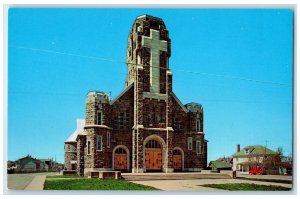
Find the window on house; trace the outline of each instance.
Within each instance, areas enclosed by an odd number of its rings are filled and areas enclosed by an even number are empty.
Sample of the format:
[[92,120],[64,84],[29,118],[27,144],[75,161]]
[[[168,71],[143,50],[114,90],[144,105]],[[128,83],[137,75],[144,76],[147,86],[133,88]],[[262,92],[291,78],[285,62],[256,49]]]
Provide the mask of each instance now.
[[87,154],[90,155],[91,153],[91,141],[87,141]]
[[192,137],[188,137],[188,150],[192,150]]
[[107,148],[110,148],[110,132],[107,132]]
[[249,149],[245,149],[245,154],[249,154]]
[[196,152],[197,154],[201,154],[201,142],[200,141],[196,141]]
[[196,120],[196,132],[200,132],[200,118],[199,113],[197,113]]
[[96,142],[97,140],[96,145],[96,150],[101,151],[102,151],[102,136],[101,135],[97,135],[97,137]]
[[102,111],[97,111],[97,125],[102,125]]

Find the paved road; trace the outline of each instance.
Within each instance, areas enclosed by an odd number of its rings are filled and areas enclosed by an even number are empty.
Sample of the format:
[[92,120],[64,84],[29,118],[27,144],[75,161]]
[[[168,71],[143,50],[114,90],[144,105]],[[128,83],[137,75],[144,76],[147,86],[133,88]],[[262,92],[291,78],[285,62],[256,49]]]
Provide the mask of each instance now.
[[7,174],[7,188],[13,190],[23,190],[31,183],[35,176],[42,175],[54,175],[57,173],[53,172],[48,172],[46,173],[37,173],[19,174]]
[[227,190],[222,190],[213,188],[205,187],[204,187],[200,185],[209,184],[214,184],[235,183],[251,183],[263,185],[272,185],[281,186],[285,187],[292,188],[292,184],[276,183],[269,182],[255,181],[248,180],[228,179],[195,179],[193,180],[163,180],[141,181],[131,181],[131,182],[148,186],[151,186],[157,188],[161,190],[170,191],[201,191],[201,192],[205,191],[207,192],[216,191],[220,192],[221,191],[225,192]]

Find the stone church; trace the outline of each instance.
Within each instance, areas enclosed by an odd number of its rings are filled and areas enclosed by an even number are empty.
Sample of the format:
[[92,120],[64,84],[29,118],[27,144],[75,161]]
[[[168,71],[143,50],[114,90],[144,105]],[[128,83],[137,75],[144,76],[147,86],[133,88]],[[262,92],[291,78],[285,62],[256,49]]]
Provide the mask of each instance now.
[[118,170],[125,172],[141,173],[146,172],[161,172],[200,171],[207,167],[207,143],[203,129],[203,107],[197,103],[182,104],[173,91],[172,86],[172,72],[169,65],[169,59],[171,55],[171,41],[168,30],[162,19],[147,15],[136,17],[128,38],[127,59],[128,73],[124,91],[119,96],[112,100],[106,93],[99,91],[92,91],[87,94],[86,101],[85,120],[77,120],[77,129],[65,142],[65,169],[76,171],[78,175],[85,175],[89,172],[96,171]]

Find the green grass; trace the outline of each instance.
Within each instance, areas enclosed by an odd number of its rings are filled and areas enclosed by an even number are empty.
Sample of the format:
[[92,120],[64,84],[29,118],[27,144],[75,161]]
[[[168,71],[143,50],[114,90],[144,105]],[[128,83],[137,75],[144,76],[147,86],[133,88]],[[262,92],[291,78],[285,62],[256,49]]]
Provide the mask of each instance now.
[[[251,181],[259,181],[268,182],[283,183],[288,184],[292,184],[292,180],[276,179],[263,179],[255,178],[251,178]],[[243,177],[239,177],[236,179],[243,180],[249,180],[249,178]]]
[[77,175],[54,175],[52,176],[46,176],[46,178],[84,178]]
[[158,190],[158,189],[148,186],[141,185],[133,183],[123,180],[111,180],[89,179],[59,179],[55,180],[55,179],[48,180],[46,179],[44,186],[44,190]]
[[232,191],[288,191],[292,189],[280,186],[267,185],[263,185],[244,183],[235,183],[237,184],[231,183],[233,184],[211,184],[201,185],[201,186],[214,188],[227,190]]

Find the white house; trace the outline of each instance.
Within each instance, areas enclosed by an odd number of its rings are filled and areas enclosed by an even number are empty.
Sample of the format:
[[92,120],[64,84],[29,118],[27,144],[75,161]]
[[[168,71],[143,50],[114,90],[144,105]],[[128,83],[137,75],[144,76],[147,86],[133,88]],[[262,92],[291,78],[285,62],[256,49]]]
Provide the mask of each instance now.
[[276,164],[279,160],[280,163],[280,159],[279,154],[261,145],[247,146],[240,150],[240,146],[238,143],[237,147],[237,151],[233,156],[233,168],[232,166],[233,171],[237,171],[243,174],[249,174],[249,170],[252,168],[262,168],[268,172],[274,171],[278,171],[277,167],[276,169]]

